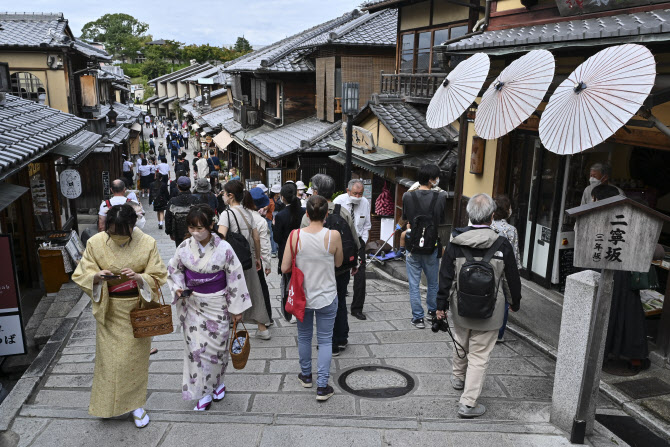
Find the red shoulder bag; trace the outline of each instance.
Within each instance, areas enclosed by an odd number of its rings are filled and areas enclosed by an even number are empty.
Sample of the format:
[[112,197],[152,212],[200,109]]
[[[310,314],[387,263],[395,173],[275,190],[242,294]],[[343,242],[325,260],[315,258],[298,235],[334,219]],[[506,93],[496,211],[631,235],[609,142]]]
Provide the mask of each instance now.
[[[292,240],[296,230],[294,230],[289,237],[289,243],[291,248],[292,262],[292,268],[291,279],[289,284],[288,297],[285,307],[285,311],[293,315],[302,323],[304,317],[306,304],[306,298],[304,290],[304,274],[296,265],[296,260],[297,250],[294,252]],[[300,235],[300,230],[297,231],[296,249],[298,247]]]

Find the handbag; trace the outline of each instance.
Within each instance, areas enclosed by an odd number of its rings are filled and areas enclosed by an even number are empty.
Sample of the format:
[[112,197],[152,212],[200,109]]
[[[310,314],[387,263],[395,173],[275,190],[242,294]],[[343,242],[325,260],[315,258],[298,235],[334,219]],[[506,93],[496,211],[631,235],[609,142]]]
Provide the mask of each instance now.
[[[237,322],[234,322],[232,334],[232,339],[230,342],[229,350],[234,369],[243,369],[246,365],[250,351],[250,345],[249,334],[243,322],[242,324],[245,330],[237,331]],[[242,337],[242,341],[238,340]]]
[[[289,237],[289,243],[291,248],[292,264],[291,281],[290,279],[287,301],[285,306],[285,310],[297,318],[301,322],[303,321],[305,312],[306,302],[306,298],[304,290],[304,274],[296,265],[297,250],[294,254],[292,238],[296,230],[294,230]],[[299,243],[300,230],[297,231],[296,249]]]
[[[226,235],[226,240],[231,246],[242,266],[243,270],[247,270],[252,268],[253,264],[250,245],[247,239],[242,235],[237,217],[235,212],[228,209],[225,211],[228,213],[232,212],[236,222],[238,232],[233,232],[231,227]],[[228,220],[230,226],[230,219],[228,214]]]
[[156,279],[155,281],[156,287],[159,295],[161,303],[144,301],[141,296],[138,296],[138,304],[136,308],[130,312],[130,317],[134,338],[143,338],[169,334],[173,332],[171,305],[166,304],[160,287]]
[[656,271],[653,265],[650,268],[649,272],[632,272],[631,277],[631,289],[635,290],[656,289],[660,287],[660,286]]

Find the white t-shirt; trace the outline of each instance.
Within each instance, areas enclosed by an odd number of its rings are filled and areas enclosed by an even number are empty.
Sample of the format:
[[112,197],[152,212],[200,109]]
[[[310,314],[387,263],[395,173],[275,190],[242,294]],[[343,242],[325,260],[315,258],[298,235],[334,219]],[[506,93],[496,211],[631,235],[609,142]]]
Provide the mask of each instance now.
[[135,192],[131,190],[127,192],[127,196],[126,197],[132,201],[139,203],[139,201]]
[[133,163],[127,160],[123,162],[123,172],[130,172],[133,165]]
[[150,168],[150,172],[151,174],[155,174],[157,170],[157,165],[151,164],[147,166],[151,167]]
[[[128,198],[123,196],[112,196],[109,200],[109,201],[112,206],[124,204],[128,202]],[[107,205],[105,201],[103,201],[100,206],[99,211],[99,215],[102,216],[106,216],[106,215],[108,211]]]
[[159,163],[157,167],[158,171],[159,172],[163,175],[168,175],[170,169],[168,164],[166,163]]
[[207,164],[207,160],[204,158],[200,158],[195,163],[197,167],[198,171],[198,178],[207,178],[209,174],[209,165]]
[[139,174],[142,176],[146,176],[151,174],[152,169],[152,165],[140,165],[138,168]]

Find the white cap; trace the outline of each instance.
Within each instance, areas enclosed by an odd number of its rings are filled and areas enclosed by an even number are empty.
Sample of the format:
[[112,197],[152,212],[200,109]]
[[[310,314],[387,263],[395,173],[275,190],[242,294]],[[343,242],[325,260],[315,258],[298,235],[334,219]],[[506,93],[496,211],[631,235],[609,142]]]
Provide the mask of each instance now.
[[298,190],[303,190],[307,189],[303,181],[300,180],[296,182],[296,186]]
[[278,184],[274,184],[273,186],[272,184],[271,190],[270,188],[271,193],[280,193],[281,191],[281,186]]
[[267,193],[268,189],[264,184],[259,184],[258,187],[260,189],[264,192],[262,193]]
[[314,194],[313,193],[312,187],[309,187],[306,192],[306,194],[310,195]]

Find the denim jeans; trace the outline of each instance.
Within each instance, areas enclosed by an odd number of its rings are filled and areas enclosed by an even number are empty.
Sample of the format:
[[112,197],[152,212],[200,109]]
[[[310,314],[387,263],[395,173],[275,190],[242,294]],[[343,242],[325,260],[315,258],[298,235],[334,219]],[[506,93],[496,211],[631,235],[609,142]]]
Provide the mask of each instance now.
[[332,339],[333,329],[338,307],[338,300],[336,297],[331,304],[321,309],[316,309],[306,308],[303,322],[297,321],[298,337],[298,348],[300,368],[303,375],[308,376],[312,374],[312,345],[313,323],[314,318],[316,317],[316,333],[318,346],[317,373],[317,387],[326,387],[328,384],[332,354]]
[[278,250],[278,245],[275,241],[273,237],[273,230],[272,221],[273,220],[265,218],[268,224],[269,235],[271,243],[271,253],[276,254]]
[[432,255],[408,253],[406,257],[406,265],[408,277],[410,301],[413,319],[420,319],[424,318],[424,310],[421,301],[420,283],[422,270],[425,273],[427,281],[427,292],[426,303],[429,311],[436,311],[436,299],[438,288],[439,259],[437,259],[437,249]]
[[342,345],[348,343],[348,335],[349,331],[347,305],[346,301],[347,289],[351,277],[349,272],[336,275],[336,283],[338,299],[338,303],[337,314],[334,327],[333,336],[333,344]]

